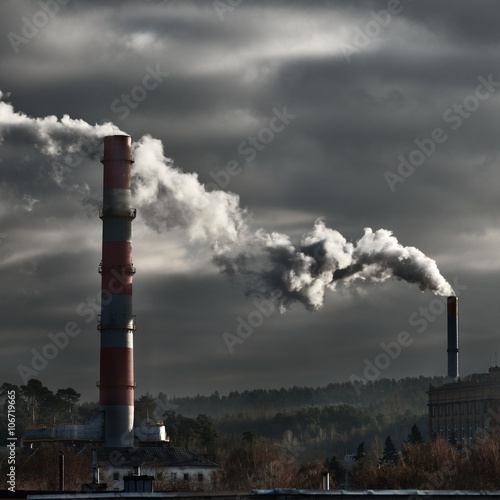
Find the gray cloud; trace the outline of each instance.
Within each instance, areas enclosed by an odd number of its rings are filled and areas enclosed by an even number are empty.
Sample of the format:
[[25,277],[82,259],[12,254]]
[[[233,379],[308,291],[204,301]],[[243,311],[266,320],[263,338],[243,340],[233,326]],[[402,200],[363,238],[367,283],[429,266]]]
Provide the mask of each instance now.
[[[295,243],[320,217],[354,243],[367,227],[391,229],[403,246],[415,246],[435,260],[444,277],[468,285],[461,300],[461,353],[463,373],[486,370],[490,353],[496,349],[496,285],[500,268],[496,255],[499,242],[497,181],[498,89],[455,131],[443,119],[443,112],[475,91],[479,74],[500,81],[497,65],[497,2],[401,2],[405,9],[347,63],[339,43],[352,43],[355,27],[363,28],[375,12],[387,7],[387,1],[245,2],[220,20],[211,2],[93,2],[73,0],[14,53],[8,33],[21,33],[23,15],[30,20],[40,8],[37,2],[3,2],[0,6],[0,62],[5,70],[0,85],[15,109],[33,117],[66,115],[94,124],[109,120],[138,140],[147,133],[161,140],[174,165],[208,183],[233,160],[243,167],[223,189],[239,195],[241,204],[254,214],[254,226],[289,234]],[[144,226],[145,209],[134,224],[135,304],[139,327],[136,337],[137,392],[161,390],[180,395],[258,387],[326,384],[362,372],[364,360],[372,358],[403,329],[415,335],[414,342],[385,373],[392,377],[445,372],[445,317],[439,317],[420,335],[408,322],[409,315],[435,298],[400,282],[327,292],[324,309],[314,314],[294,305],[286,316],[273,315],[230,355],[221,334],[236,332],[238,316],[246,318],[255,307],[241,285],[224,280],[210,262],[210,248],[203,242],[191,243],[181,229],[156,234]],[[36,138],[9,131],[0,147],[0,268],[3,320],[2,380],[21,384],[16,366],[29,361],[31,349],[41,349],[49,334],[74,319],[82,323],[83,333],[40,374],[44,382],[57,389],[62,371],[71,367],[83,375],[67,381],[89,398],[97,399],[98,332],[74,312],[77,305],[99,291],[100,223],[95,213],[101,192],[100,152],[84,158],[58,184],[52,161],[28,143]],[[399,154],[406,156],[437,127],[445,129],[450,138],[392,193],[383,175],[386,170],[397,171]],[[268,124],[273,109],[286,107],[297,117],[250,162],[238,150],[239,145]],[[147,69],[157,65],[170,74],[122,119],[111,104],[141,84]]]

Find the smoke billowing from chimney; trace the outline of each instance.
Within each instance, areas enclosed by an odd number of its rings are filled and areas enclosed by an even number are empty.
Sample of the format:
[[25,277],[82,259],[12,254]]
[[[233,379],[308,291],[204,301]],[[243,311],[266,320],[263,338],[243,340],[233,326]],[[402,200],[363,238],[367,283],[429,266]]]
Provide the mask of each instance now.
[[10,95],[0,91],[0,145],[7,133],[26,142],[34,144],[43,154],[54,156],[75,152],[80,150],[85,142],[91,139],[100,139],[107,135],[124,134],[118,127],[111,123],[91,125],[83,120],[76,120],[64,115],[60,120],[53,115],[42,118],[33,118],[21,112],[14,111],[13,105],[2,100]]
[[422,290],[442,295],[454,292],[440,273],[435,262],[413,247],[403,247],[389,231],[382,229],[374,231],[366,227],[364,236],[355,243],[350,243],[337,231],[327,228],[323,220],[317,219],[312,230],[303,236],[299,245],[294,246],[286,235],[274,233],[268,234],[261,231],[256,233],[235,252],[231,249],[216,252],[214,260],[226,274],[241,275],[247,277],[248,293],[270,297],[277,294],[281,297],[280,306],[285,309],[294,302],[301,302],[308,310],[318,310],[323,306],[326,290],[335,290],[340,284],[348,285],[357,280],[362,281],[382,282],[393,277],[415,284]]
[[240,240],[248,229],[248,215],[240,206],[238,196],[222,191],[207,191],[199,181],[197,174],[183,172],[173,166],[172,161],[164,157],[162,141],[146,135],[133,145],[135,161],[133,172],[133,194],[135,206],[141,209],[141,214],[149,225],[160,232],[177,227],[186,229],[192,241],[200,240],[207,241],[216,245],[222,243],[235,243]]
[[173,227],[184,227],[193,240],[207,240],[211,245],[214,261],[224,274],[243,278],[248,294],[270,297],[279,295],[282,311],[295,302],[302,302],[310,311],[323,307],[326,289],[334,290],[339,283],[349,284],[357,280],[381,282],[393,277],[415,284],[422,290],[441,295],[453,295],[453,290],[440,273],[435,262],[414,247],[403,247],[389,230],[381,229],[375,232],[367,228],[363,237],[354,244],[349,242],[338,232],[327,227],[322,219],[317,220],[312,230],[304,235],[296,247],[286,234],[252,230],[250,216],[239,206],[239,198],[234,194],[221,191],[207,191],[195,174],[184,173],[173,167],[172,162],[164,157],[162,141],[146,136],[135,144],[134,193],[135,202],[150,225],[160,231]]
[[[218,190],[208,191],[195,174],[179,171],[164,154],[162,142],[147,135],[133,144],[135,158],[132,183],[133,202],[148,225],[160,232],[176,227],[185,229],[192,241],[204,241],[209,243],[215,263],[223,273],[243,280],[247,293],[267,297],[280,296],[280,309],[284,310],[295,302],[301,302],[309,311],[322,308],[327,290],[334,290],[339,286],[365,281],[382,282],[393,277],[416,285],[422,290],[441,295],[453,295],[453,290],[440,273],[435,262],[414,247],[406,247],[400,244],[390,231],[365,229],[365,234],[355,243],[348,242],[340,233],[327,227],[322,218],[316,221],[312,230],[302,236],[300,242],[294,244],[287,235],[252,229],[251,217],[240,205],[238,195]],[[0,102],[0,142],[6,131],[13,132],[36,144],[44,154],[55,155],[77,150],[84,139],[123,133],[111,123],[91,126],[82,120],[74,120],[65,115],[60,121],[54,116],[38,119],[14,111],[10,104]]]

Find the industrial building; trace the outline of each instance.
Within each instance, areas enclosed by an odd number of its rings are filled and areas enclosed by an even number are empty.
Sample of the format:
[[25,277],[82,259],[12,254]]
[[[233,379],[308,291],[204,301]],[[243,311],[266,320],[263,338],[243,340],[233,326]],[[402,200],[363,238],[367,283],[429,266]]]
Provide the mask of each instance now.
[[114,491],[125,491],[124,479],[133,476],[148,476],[154,479],[157,484],[167,484],[177,490],[184,490],[207,491],[212,490],[214,486],[214,472],[218,469],[218,465],[206,458],[183,448],[166,446],[160,447],[145,447],[123,448],[103,447],[95,449],[97,462],[101,471],[105,473],[107,484],[107,490]]
[[448,376],[451,382],[435,387],[430,385],[428,393],[428,428],[430,437],[440,437],[448,441],[455,440],[458,444],[468,445],[472,444],[475,437],[482,432],[488,432],[498,426],[500,422],[500,367],[491,367],[487,373],[473,374],[460,379],[458,369],[458,297],[448,297],[447,304],[448,319],[447,323],[448,337]]
[[473,374],[456,381],[437,387],[431,385],[428,392],[429,422],[429,436],[437,436],[449,440],[454,436],[458,444],[471,444],[477,432],[489,431],[500,427],[500,367],[491,367],[487,373]]

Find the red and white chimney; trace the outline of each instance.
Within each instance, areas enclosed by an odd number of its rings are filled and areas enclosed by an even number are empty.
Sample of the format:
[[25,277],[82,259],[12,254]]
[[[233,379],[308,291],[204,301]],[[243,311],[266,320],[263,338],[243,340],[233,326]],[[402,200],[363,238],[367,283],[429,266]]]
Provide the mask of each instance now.
[[101,337],[100,364],[100,380],[98,384],[100,392],[100,408],[105,414],[105,446],[114,447],[132,447],[134,443],[134,396],[133,333],[136,327],[132,307],[132,277],[135,272],[132,262],[131,229],[136,212],[130,205],[131,199],[131,165],[133,161],[131,150],[131,136],[116,135],[104,137],[104,154],[101,160],[104,166],[103,185],[103,206],[99,216],[103,220],[102,243],[102,260],[98,270],[102,276],[101,295],[101,313],[98,324]]

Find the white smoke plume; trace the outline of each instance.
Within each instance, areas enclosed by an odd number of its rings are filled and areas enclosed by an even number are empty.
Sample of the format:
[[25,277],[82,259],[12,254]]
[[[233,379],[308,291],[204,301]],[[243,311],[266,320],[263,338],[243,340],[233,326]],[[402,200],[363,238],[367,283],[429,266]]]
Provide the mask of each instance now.
[[214,244],[227,243],[234,243],[241,239],[248,226],[248,215],[240,206],[238,196],[222,191],[207,191],[199,181],[197,175],[192,173],[185,173],[174,167],[171,160],[164,157],[162,141],[147,135],[133,144],[135,161],[133,171],[132,186],[134,202],[144,216],[147,223],[158,231],[167,230],[174,227],[181,227],[187,230],[191,240],[204,240]]
[[3,100],[11,94],[0,91],[0,144],[4,141],[4,137],[8,134],[23,141],[33,144],[44,154],[51,156],[56,156],[79,151],[85,147],[89,140],[97,140],[107,135],[124,134],[118,127],[111,123],[91,125],[80,119],[75,120],[66,115],[59,119],[53,115],[42,118],[33,118],[21,112],[15,111],[13,105]]
[[[132,184],[134,202],[150,226],[161,232],[177,227],[185,229],[193,241],[205,241],[210,245],[214,262],[223,273],[243,280],[248,294],[274,298],[279,297],[279,307],[283,311],[297,301],[310,310],[318,310],[324,305],[326,290],[335,290],[339,283],[348,285],[356,281],[382,282],[390,278],[395,278],[415,284],[422,290],[441,295],[453,295],[453,290],[440,273],[435,262],[416,248],[402,246],[389,230],[381,229],[374,231],[366,227],[364,236],[354,243],[349,242],[338,232],[327,227],[322,219],[317,220],[312,230],[304,235],[296,246],[287,235],[252,229],[251,217],[240,205],[238,195],[217,190],[209,192],[194,173],[185,173],[174,167],[172,161],[165,157],[161,141],[146,135],[133,144],[135,160]],[[16,112],[10,104],[0,101],[0,143],[7,133],[16,135],[34,144],[44,153],[53,157],[79,151],[86,141],[122,133],[114,124],[91,125],[81,120],[74,120],[66,115],[59,121],[55,116],[35,118]]]
[[195,174],[184,173],[174,167],[171,160],[164,158],[162,141],[146,136],[134,144],[135,159],[133,185],[135,202],[150,225],[160,231],[175,227],[185,227],[192,240],[204,240],[210,243],[215,264],[227,275],[243,279],[249,294],[268,297],[279,296],[282,311],[294,302],[302,302],[310,311],[323,307],[326,289],[334,290],[339,282],[346,284],[359,280],[382,282],[392,277],[416,284],[422,290],[441,295],[451,295],[454,291],[440,273],[435,262],[414,247],[403,247],[389,230],[381,229],[375,232],[367,228],[363,237],[354,244],[349,242],[337,231],[327,228],[322,219],[317,220],[312,231],[303,235],[299,246],[294,246],[287,235],[252,230],[250,217],[240,206],[238,196],[221,191],[207,191]]
[[364,281],[381,282],[393,277],[416,285],[423,291],[430,291],[438,295],[454,295],[453,290],[440,273],[435,262],[414,247],[406,247],[400,244],[390,231],[381,228],[375,232],[366,227],[364,236],[354,244],[349,242],[338,232],[327,227],[322,219],[318,219],[310,232],[304,234],[298,246],[294,246],[286,235],[275,233],[268,234],[262,231],[255,232],[251,238],[238,248],[225,248],[221,251],[216,251],[214,259],[224,272],[233,276],[245,276],[248,293],[272,298],[274,295],[280,297],[279,305],[283,311],[294,302],[301,302],[308,310],[318,310],[323,306],[326,290],[334,290],[339,282],[347,286],[356,280]]

